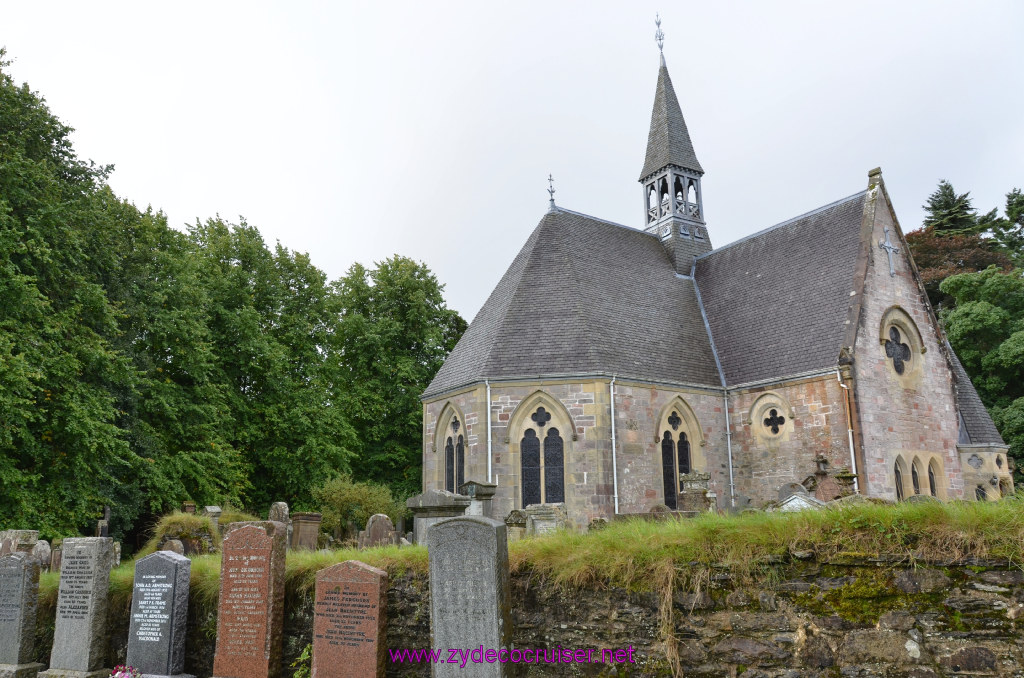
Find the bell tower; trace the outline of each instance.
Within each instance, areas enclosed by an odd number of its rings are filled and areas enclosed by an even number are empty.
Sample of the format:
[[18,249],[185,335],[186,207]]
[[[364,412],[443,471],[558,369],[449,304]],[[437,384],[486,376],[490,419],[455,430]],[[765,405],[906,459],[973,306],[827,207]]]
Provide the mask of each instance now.
[[665,61],[663,50],[664,35],[659,16],[656,20],[657,29],[655,34],[660,54],[660,66],[644,165],[639,180],[643,188],[646,231],[660,238],[673,260],[677,273],[689,274],[693,257],[710,251],[712,247],[707,233],[702,203],[701,178],[704,172],[697,159]]

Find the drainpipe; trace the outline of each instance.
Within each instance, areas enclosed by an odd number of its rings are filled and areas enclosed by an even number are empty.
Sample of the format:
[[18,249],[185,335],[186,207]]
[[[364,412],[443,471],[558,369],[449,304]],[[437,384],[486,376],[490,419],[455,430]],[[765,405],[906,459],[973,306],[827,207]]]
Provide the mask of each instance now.
[[859,494],[859,488],[857,476],[858,473],[857,468],[853,436],[852,417],[850,399],[849,387],[844,384],[838,366],[836,370],[838,384],[844,389],[845,406],[848,425],[848,442],[850,451],[851,467],[851,471],[854,475],[854,492]]
[[729,412],[728,392],[724,390],[724,397],[723,395],[726,428],[728,464],[730,495],[730,503],[731,507],[735,507],[735,492],[733,470],[733,464],[731,444],[731,428]]
[[610,394],[611,432],[611,444],[613,475],[613,488],[614,514],[618,516],[619,510],[619,501],[618,496],[617,473],[616,444],[615,411],[615,403],[614,405],[615,391],[614,387],[615,381],[615,376],[613,376],[609,384]]
[[491,391],[489,381],[485,379],[486,391],[487,435],[487,467],[488,483],[493,483],[492,476],[492,442],[491,419]]

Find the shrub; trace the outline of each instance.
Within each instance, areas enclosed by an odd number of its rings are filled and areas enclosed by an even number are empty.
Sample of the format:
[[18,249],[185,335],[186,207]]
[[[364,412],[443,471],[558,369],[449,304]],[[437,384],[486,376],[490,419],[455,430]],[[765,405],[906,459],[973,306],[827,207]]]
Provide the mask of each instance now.
[[358,530],[364,527],[369,517],[378,513],[387,514],[393,522],[406,512],[404,504],[394,498],[388,487],[371,483],[353,481],[349,475],[343,475],[328,481],[313,490],[314,500],[319,504],[322,517],[321,529],[342,538],[355,536],[345,534],[348,530],[348,522],[353,523]]

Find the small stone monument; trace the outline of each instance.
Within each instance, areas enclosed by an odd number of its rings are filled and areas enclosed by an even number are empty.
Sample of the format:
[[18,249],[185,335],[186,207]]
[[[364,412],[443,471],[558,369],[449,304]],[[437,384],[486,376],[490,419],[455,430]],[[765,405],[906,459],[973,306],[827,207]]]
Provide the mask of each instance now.
[[184,545],[182,541],[177,539],[170,539],[165,541],[160,550],[163,551],[175,553],[180,555],[184,555]]
[[220,506],[205,506],[201,514],[204,515],[209,516],[215,531],[219,529],[219,519],[222,513],[222,510]]
[[470,497],[471,501],[466,511],[465,515],[481,515],[485,517],[494,518],[491,514],[491,504],[497,488],[497,484],[492,484],[473,481],[468,481],[458,488],[460,494],[466,496]]
[[514,542],[524,537],[526,530],[528,520],[525,511],[521,509],[513,509],[506,517],[504,521],[506,525],[509,540]]
[[406,503],[407,507],[411,510],[414,516],[414,543],[419,544],[425,543],[426,537],[426,531],[429,526],[443,519],[464,515],[471,499],[468,497],[441,490],[432,489],[419,495],[409,498]]
[[286,525],[271,521],[230,523],[227,527],[222,547],[222,565],[213,676],[217,678],[275,678],[280,675],[283,623]]
[[182,512],[189,514],[195,514],[197,506],[194,501],[186,501],[182,503]]
[[182,673],[184,666],[186,628],[191,562],[189,558],[167,551],[159,551],[136,561],[126,662],[148,676],[194,678]]
[[311,512],[299,512],[292,515],[290,537],[291,548],[298,549],[316,550],[318,546],[322,514]]
[[526,526],[526,536],[535,536],[554,532],[565,527],[566,519],[564,504],[537,504],[528,506],[525,510],[527,519]]
[[289,516],[289,505],[285,502],[273,502],[268,513],[268,520],[282,523],[287,526],[286,543],[286,547],[289,549],[293,548],[292,543],[292,525]]
[[41,570],[49,570],[50,566],[52,550],[48,541],[44,540],[39,540],[33,547],[31,554],[39,563]]
[[346,561],[319,571],[316,576],[316,586],[313,631],[313,651],[312,678],[383,678],[385,666],[386,593],[388,585],[388,576],[386,572],[358,561]]
[[390,518],[385,514],[375,514],[367,520],[366,530],[360,533],[358,543],[359,548],[370,548],[380,546],[394,545],[398,543],[398,539],[397,534]]
[[681,512],[691,514],[707,512],[711,505],[710,499],[707,495],[709,490],[710,475],[694,471],[688,474],[680,474],[680,490],[677,500],[677,509]]
[[16,553],[0,557],[0,675],[4,678],[34,678],[45,665],[32,662],[35,636],[35,628],[38,597],[39,565],[38,560],[28,554]]
[[6,530],[0,532],[0,541],[7,544],[7,553],[0,552],[0,555],[19,552],[24,553],[31,553],[31,552],[38,540],[39,530]]
[[102,667],[105,660],[109,575],[113,562],[113,541],[110,537],[66,538],[62,544],[63,555],[60,572],[53,647],[48,670],[39,675],[50,678],[108,678],[111,669]]
[[[430,526],[427,532],[430,581],[431,646],[437,648],[458,648],[511,649],[512,629],[506,526],[502,522],[483,517],[469,516],[442,520]],[[460,664],[439,663],[433,665],[434,678],[501,677],[508,675],[507,663],[469,662],[462,669]]]
[[51,572],[59,572],[62,564],[62,546],[58,546],[51,549],[50,569]]

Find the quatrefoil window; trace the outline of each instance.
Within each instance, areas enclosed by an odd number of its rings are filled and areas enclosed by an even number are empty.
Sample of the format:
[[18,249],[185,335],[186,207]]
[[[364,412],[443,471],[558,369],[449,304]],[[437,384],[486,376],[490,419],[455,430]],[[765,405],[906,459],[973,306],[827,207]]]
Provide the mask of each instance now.
[[542,427],[551,419],[551,414],[546,411],[544,407],[539,407],[535,413],[531,417],[532,421],[534,421],[537,426]]
[[906,363],[911,359],[911,350],[909,345],[901,342],[901,336],[899,330],[895,327],[891,327],[889,331],[889,339],[885,341],[885,346],[886,356],[892,359],[895,371],[900,375],[904,374],[906,367]]
[[452,420],[451,425],[452,430],[457,433],[460,427],[460,423],[458,419],[456,418]]
[[784,416],[778,414],[777,409],[771,409],[769,413],[770,416],[764,419],[764,425],[771,430],[772,434],[778,434],[780,430],[780,427],[784,425],[786,420]]
[[668,423],[669,423],[673,430],[677,430],[682,422],[680,417],[677,412],[673,411],[668,419]]

